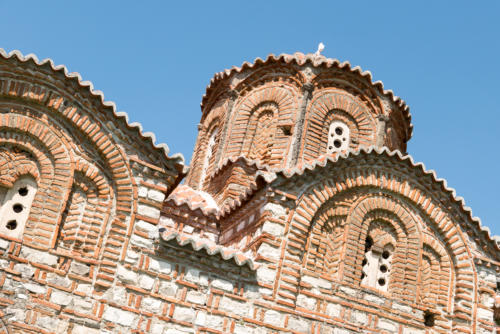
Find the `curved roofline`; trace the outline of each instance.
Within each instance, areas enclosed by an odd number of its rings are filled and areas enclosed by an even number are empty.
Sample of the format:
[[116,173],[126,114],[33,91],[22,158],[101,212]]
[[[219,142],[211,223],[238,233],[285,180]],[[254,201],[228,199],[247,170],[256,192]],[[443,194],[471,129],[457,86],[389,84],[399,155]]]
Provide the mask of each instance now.
[[168,160],[174,160],[175,164],[182,168],[181,172],[186,174],[188,166],[186,166],[184,156],[180,153],[176,153],[168,157],[170,150],[167,144],[163,143],[156,144],[156,137],[154,133],[150,132],[143,132],[142,124],[137,122],[129,123],[129,116],[126,112],[118,111],[115,102],[111,101],[106,101],[103,92],[99,90],[95,90],[92,82],[86,80],[84,81],[78,72],[69,72],[65,65],[55,65],[52,59],[48,58],[41,60],[39,60],[37,56],[31,53],[24,56],[19,50],[14,50],[8,53],[2,48],[0,48],[0,56],[7,60],[15,58],[22,63],[32,61],[36,66],[41,67],[48,64],[53,72],[63,72],[66,79],[69,80],[76,81],[81,89],[85,90],[93,96],[98,98],[103,108],[112,108],[114,118],[122,120],[127,128],[135,130],[140,137],[146,139],[151,145],[154,150],[159,152]]
[[411,122],[411,116],[410,109],[404,100],[394,94],[392,90],[386,90],[381,80],[373,82],[371,71],[364,71],[358,66],[353,66],[347,61],[341,62],[337,59],[329,58],[321,55],[309,54],[305,54],[298,52],[292,55],[288,54],[281,54],[277,56],[273,54],[269,54],[266,59],[257,58],[251,63],[246,61],[239,67],[234,66],[223,71],[215,73],[207,87],[205,93],[202,98],[200,105],[202,113],[210,95],[218,83],[236,74],[270,64],[283,62],[287,65],[294,64],[302,66],[308,63],[315,67],[324,67],[328,68],[335,67],[345,70],[357,75],[365,80],[382,95],[390,99],[401,111],[406,121],[408,128],[408,135],[407,142],[411,139],[413,131],[413,125]]
[[323,168],[330,164],[334,164],[340,160],[347,160],[354,157],[373,154],[382,155],[392,158],[397,158],[398,161],[409,163],[411,167],[420,169],[424,176],[431,176],[432,180],[441,186],[441,190],[449,195],[451,201],[459,205],[459,207],[466,215],[486,237],[487,241],[492,243],[496,250],[500,252],[500,235],[493,235],[488,227],[482,224],[481,219],[473,215],[470,207],[466,206],[464,198],[456,195],[456,190],[448,186],[446,179],[438,178],[435,170],[427,170],[423,162],[416,163],[411,155],[404,155],[398,150],[390,151],[387,147],[379,148],[371,145],[370,147],[338,154],[321,156],[310,164],[306,164],[290,169],[282,169],[272,173],[262,173],[262,175],[270,185],[280,177],[287,179],[300,176],[307,172],[311,172],[320,167]]

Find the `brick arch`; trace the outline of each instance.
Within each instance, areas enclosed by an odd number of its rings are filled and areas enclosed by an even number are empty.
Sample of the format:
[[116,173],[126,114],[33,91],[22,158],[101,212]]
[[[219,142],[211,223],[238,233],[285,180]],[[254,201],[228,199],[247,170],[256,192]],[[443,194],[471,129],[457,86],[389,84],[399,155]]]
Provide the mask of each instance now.
[[[441,204],[432,197],[424,187],[408,180],[408,175],[399,173],[394,170],[382,169],[372,170],[360,170],[359,167],[339,169],[334,179],[323,179],[319,180],[302,192],[297,201],[296,208],[291,214],[291,226],[288,235],[293,237],[285,243],[285,254],[296,254],[304,251],[301,245],[305,244],[305,240],[298,243],[294,238],[305,239],[304,230],[308,230],[313,217],[323,203],[347,190],[363,191],[363,189],[376,189],[395,195],[410,206],[415,208],[421,217],[425,217],[435,228],[447,249],[451,249],[451,256],[453,260],[460,259],[460,265],[455,266],[456,277],[460,277],[461,292],[456,294],[453,302],[453,312],[454,316],[466,322],[468,326],[475,327],[476,320],[473,306],[470,301],[477,301],[477,296],[474,287],[477,280],[471,254],[462,231],[452,219],[449,213],[441,208]],[[280,270],[298,271],[285,263]],[[355,244],[348,246],[356,250],[359,245]],[[462,326],[456,322],[454,326]]]
[[328,132],[329,126],[332,121],[342,121],[350,128],[350,143],[349,148],[353,149],[363,146],[369,146],[375,144],[375,135],[377,123],[373,115],[358,98],[344,91],[332,88],[325,88],[317,92],[315,91],[312,99],[309,105],[306,116],[306,122],[304,126],[304,137],[303,156],[306,161],[312,160],[327,152]]
[[[71,167],[73,163],[71,154],[67,149],[67,144],[63,136],[53,129],[31,118],[17,114],[0,114],[0,145],[8,144],[21,147],[31,153],[37,159],[37,164],[42,166],[42,173],[29,217],[23,235],[23,242],[38,248],[53,248],[53,242],[59,223],[59,217],[53,212],[61,212],[64,208],[68,190],[71,186],[73,172]],[[48,202],[53,204],[50,208],[44,204]]]
[[416,284],[417,270],[406,265],[408,257],[418,252],[420,243],[418,226],[414,216],[399,200],[387,193],[382,194],[371,194],[363,196],[352,206],[347,220],[346,229],[347,239],[345,249],[357,247],[357,252],[344,252],[343,263],[351,263],[355,265],[344,265],[342,280],[355,284],[361,284],[362,263],[364,255],[364,244],[370,228],[374,222],[381,221],[393,228],[396,234],[394,238],[396,243],[392,245],[395,250],[392,262],[392,269],[390,275],[389,294],[409,302],[414,302],[417,288]]
[[338,273],[342,256],[342,251],[344,244],[345,223],[348,215],[349,207],[346,203],[329,203],[322,206],[315,215],[311,224],[306,243],[306,252],[302,262],[302,267],[309,271],[323,275],[327,275],[332,279],[338,279]]
[[276,120],[279,108],[275,103],[262,103],[253,110],[248,124],[240,154],[247,156],[252,160],[258,161],[262,164],[271,165],[271,160],[277,152],[274,148],[274,141],[276,134],[277,127]]
[[[204,189],[207,187],[208,181],[217,168],[216,163],[217,152],[220,148],[221,138],[222,133],[220,125],[220,119],[217,117],[209,124],[206,130],[201,147],[199,167],[200,171],[200,189]],[[214,141],[212,146],[210,148],[210,140],[213,138]]]
[[102,254],[101,247],[106,237],[105,233],[111,218],[111,213],[114,196],[113,188],[109,186],[108,180],[96,166],[78,157],[75,162],[75,166],[73,184],[71,191],[68,197],[68,202],[65,210],[62,215],[61,224],[58,234],[57,250],[62,253],[72,253],[77,252],[81,256],[88,258],[98,258]]
[[[434,267],[431,278],[432,282],[425,282],[423,273],[419,273],[418,283],[423,286],[427,285],[432,287],[428,294],[431,304],[438,306],[447,312],[451,314],[453,305],[450,302],[453,297],[455,282],[455,272],[453,268],[456,264],[450,256],[444,245],[443,245],[434,237],[426,233],[422,234],[422,257],[425,256],[430,259]],[[426,296],[418,296],[421,301],[426,304],[425,300]]]
[[[298,92],[297,88],[283,83],[267,83],[258,88],[253,89],[246,95],[237,100],[234,109],[235,111],[230,124],[228,145],[224,153],[224,158],[245,154],[249,150],[252,139],[252,135],[256,130],[259,113],[273,108],[273,121],[276,127],[293,124],[298,106]],[[273,166],[284,166],[286,163],[286,153],[289,149],[291,136],[286,135],[281,132],[277,131],[273,141],[273,150],[270,164]]]
[[[134,193],[137,189],[125,152],[115,141],[106,122],[117,120],[112,113],[112,107],[106,107],[98,97],[89,95],[86,90],[82,96],[81,87],[70,84],[66,86],[49,84],[45,81],[43,76],[32,77],[30,73],[24,73],[28,77],[24,79],[20,73],[15,79],[4,77],[0,78],[0,96],[3,100],[2,104],[15,110],[8,115],[4,115],[5,120],[3,124],[8,127],[16,124],[11,119],[17,117],[15,112],[38,115],[38,121],[32,119],[31,124],[35,127],[38,135],[46,136],[46,133],[39,133],[41,128],[53,128],[42,124],[64,124],[66,129],[70,128],[71,132],[63,132],[61,138],[68,138],[65,147],[75,148],[75,136],[79,137],[76,142],[83,140],[96,150],[109,171],[111,181],[116,192],[115,215],[108,237],[110,241],[103,246],[106,253],[103,257],[115,258],[118,253],[120,258],[124,257],[126,249],[126,242],[123,237],[133,226],[137,209],[137,203],[134,197]],[[29,240],[33,246],[40,248],[50,248],[54,246],[60,221],[56,221],[51,233],[43,232]],[[116,268],[111,266],[104,271],[97,274],[97,283],[105,287],[111,286]],[[62,170],[71,169],[67,174],[71,175],[72,171],[71,161],[68,161]],[[71,184],[60,188],[71,189]]]
[[0,145],[0,186],[11,188],[19,177],[26,175],[31,175],[38,183],[40,176],[39,168],[33,160],[30,154],[25,151],[19,150],[19,152],[10,152]]

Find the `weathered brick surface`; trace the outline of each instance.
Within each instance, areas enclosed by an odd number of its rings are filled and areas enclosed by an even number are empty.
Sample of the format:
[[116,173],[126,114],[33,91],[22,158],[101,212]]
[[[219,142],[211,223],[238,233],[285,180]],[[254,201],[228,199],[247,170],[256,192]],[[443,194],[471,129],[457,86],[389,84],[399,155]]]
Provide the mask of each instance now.
[[[12,210],[5,201],[18,180],[28,175],[37,185],[25,226],[0,229],[0,333],[315,333],[492,333],[498,320],[500,248],[447,187],[405,155],[387,150],[397,149],[404,153],[412,131],[407,106],[358,69],[318,56],[296,54],[270,58],[216,75],[203,99],[199,133],[186,183],[179,186],[184,170],[180,157],[168,157],[82,82],[49,64],[1,53],[0,64],[0,210]],[[348,151],[326,156],[330,123],[341,122],[349,128]]]

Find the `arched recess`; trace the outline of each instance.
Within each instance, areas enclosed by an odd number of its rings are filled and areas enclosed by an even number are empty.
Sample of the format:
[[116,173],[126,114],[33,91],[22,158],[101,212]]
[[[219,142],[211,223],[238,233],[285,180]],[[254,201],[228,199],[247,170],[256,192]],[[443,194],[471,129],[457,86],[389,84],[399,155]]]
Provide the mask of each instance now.
[[37,193],[40,173],[38,167],[30,153],[16,146],[4,145],[0,147],[0,234],[11,239],[21,239],[30,213],[34,198]]
[[270,165],[273,163],[272,158],[276,153],[274,149],[274,144],[276,133],[276,119],[278,112],[278,107],[273,103],[264,103],[256,107],[257,108],[252,113],[245,135],[241,154],[248,156],[252,160],[260,162],[261,164]]
[[361,146],[369,146],[375,144],[375,136],[377,123],[373,114],[357,97],[353,96],[347,92],[333,88],[325,88],[315,92],[307,110],[306,121],[304,128],[304,142],[302,155],[305,161],[315,160],[318,156],[327,153],[328,135],[329,127],[332,122],[341,122],[349,128],[350,136],[349,148],[354,149]]
[[[401,203],[399,207],[407,209],[400,213],[399,219],[407,225],[408,235],[416,233],[415,221],[424,221],[431,226],[452,258],[452,262],[460,258],[460,265],[454,267],[452,276],[461,278],[461,286],[459,290],[452,286],[453,293],[448,298],[454,318],[460,318],[460,322],[453,323],[457,328],[462,326],[474,328],[476,324],[474,313],[474,302],[478,300],[474,288],[477,282],[472,256],[460,226],[454,222],[454,204],[443,207],[440,201],[433,196],[443,191],[437,188],[429,192],[428,176],[423,176],[419,166],[409,167],[393,158],[382,155],[366,153],[360,158],[355,156],[348,160],[336,161],[335,171],[316,171],[316,181],[298,195],[295,210],[291,213],[290,228],[284,247],[283,256],[303,254],[307,243],[305,231],[309,230],[314,217],[323,204],[347,191],[353,191],[358,193],[383,192],[386,196],[398,199],[387,201],[387,211],[397,213],[393,203]],[[363,245],[359,245],[359,240],[363,240],[362,218],[368,210],[365,204],[356,206],[359,212],[350,213],[352,225],[359,230],[349,234],[343,253],[351,253],[345,260],[344,270],[349,271],[339,277],[349,278],[354,282],[360,273],[362,258],[358,256],[364,249]],[[411,258],[414,267],[418,266],[420,259],[419,255],[420,240],[415,248],[414,238],[410,246],[417,249]],[[293,265],[288,265],[285,261],[281,270],[300,273]],[[406,279],[412,277],[417,278],[416,270],[411,270],[404,274]],[[277,289],[289,289],[286,281],[277,282]],[[410,291],[414,302],[417,302],[415,293]],[[398,172],[404,166],[405,172]],[[420,185],[419,178],[425,183]],[[413,208],[409,217],[409,208]],[[382,161],[385,167],[380,168]],[[332,175],[326,178],[322,175]],[[349,265],[352,269],[345,268]]]
[[[100,97],[93,95],[88,88],[83,87],[73,80],[67,79],[61,85],[47,84],[43,75],[33,77],[32,72],[19,69],[15,79],[3,73],[0,79],[0,128],[15,132],[17,136],[26,134],[38,140],[37,146],[46,146],[48,159],[38,161],[42,170],[51,169],[51,177],[41,179],[41,185],[34,202],[40,204],[33,207],[22,241],[38,248],[50,249],[55,246],[63,211],[71,189],[74,169],[74,161],[72,155],[80,155],[90,160],[96,158],[99,162],[99,167],[109,172],[110,183],[116,196],[113,200],[114,217],[100,252],[98,260],[124,258],[126,242],[123,236],[128,234],[134,224],[137,206],[134,196],[136,186],[124,150],[115,142],[129,132],[127,128],[117,129],[123,121],[114,115],[112,107],[104,104]],[[115,267],[101,264],[105,269],[98,268],[96,282],[104,286],[109,286],[114,279]],[[87,157],[87,149],[94,150],[97,156],[91,158]],[[46,192],[50,187],[51,193]]]
[[207,132],[207,136],[205,138],[206,142],[202,145],[203,151],[203,161],[201,165],[200,184],[200,189],[206,189],[207,183],[211,176],[216,170],[216,161],[217,152],[219,148],[221,139],[221,131],[219,125],[219,119],[215,119],[210,125]]
[[451,314],[453,305],[449,301],[453,299],[453,288],[455,285],[455,275],[454,270],[455,264],[445,248],[437,239],[428,233],[424,233],[422,237],[422,254],[420,266],[419,281],[420,287],[417,301],[422,304],[425,308],[443,311]]
[[[214,153],[224,149],[224,141],[222,128],[224,128],[228,110],[227,99],[220,99],[214,105],[208,114],[204,115],[199,126],[198,136],[192,160],[192,167],[186,178],[186,184],[195,189],[202,189],[203,184],[206,177],[211,175],[217,168],[219,162],[217,159],[220,153],[215,154],[210,158],[211,162],[210,167],[205,166],[207,159],[207,148],[213,134],[213,130],[217,127],[217,132],[216,137],[212,138],[215,142]],[[203,173],[209,170],[208,173]]]
[[22,237],[23,242],[39,247],[51,248],[51,241],[59,223],[59,214],[64,208],[66,197],[72,181],[72,159],[64,136],[42,123],[38,122],[33,118],[18,114],[12,114],[0,113],[0,146],[13,148],[17,147],[29,152],[34,159],[33,163],[40,166],[41,175],[38,183],[38,187],[28,219]]
[[298,90],[294,87],[284,83],[278,84],[267,83],[258,88],[255,88],[246,95],[236,101],[235,111],[230,124],[228,145],[224,153],[224,158],[227,158],[247,154],[251,151],[255,144],[254,138],[257,138],[259,116],[266,116],[266,119],[272,113],[272,119],[266,120],[272,127],[271,132],[267,131],[270,136],[272,133],[272,148],[269,159],[269,166],[274,167],[286,166],[286,156],[291,144],[291,136],[284,131],[282,131],[282,127],[289,126],[295,122],[297,108]]
[[75,164],[75,171],[73,184],[66,208],[62,215],[62,221],[56,245],[58,251],[63,253],[67,251],[72,252],[77,252],[86,257],[96,258],[99,254],[97,251],[101,248],[105,232],[109,222],[112,206],[113,192],[106,177],[97,167],[82,159],[78,159]]
[[321,274],[338,280],[338,275],[340,264],[342,257],[342,250],[345,244],[344,237],[346,225],[345,225],[349,211],[350,203],[342,199],[335,201],[329,201],[322,206],[314,216],[306,245],[307,252],[302,264],[304,268],[312,272]]
[[[413,257],[416,262],[420,243],[417,223],[413,215],[404,203],[392,194],[386,193],[382,194],[370,194],[362,196],[351,208],[347,223],[347,234],[346,249],[357,246],[357,252],[344,252],[343,281],[355,284],[361,284],[363,279],[363,262],[365,258],[365,243],[369,236],[373,242],[372,249],[381,255],[390,243],[394,253],[391,252],[390,271],[385,282],[376,287],[382,291],[388,291],[393,297],[410,302],[414,301],[417,288],[416,284],[417,270],[416,266],[407,265],[407,261]],[[364,275],[376,275],[381,273],[365,272]],[[380,270],[378,267],[373,269]]]

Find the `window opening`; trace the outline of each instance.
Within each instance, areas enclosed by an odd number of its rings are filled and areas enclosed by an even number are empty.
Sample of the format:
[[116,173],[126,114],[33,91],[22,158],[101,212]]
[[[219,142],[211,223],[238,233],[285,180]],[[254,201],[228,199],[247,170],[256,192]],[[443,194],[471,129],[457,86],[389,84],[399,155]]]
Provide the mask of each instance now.
[[392,245],[388,244],[382,249],[374,246],[373,240],[369,235],[365,241],[365,252],[362,264],[361,284],[378,289],[382,291],[387,291],[393,250]]
[[430,327],[434,326],[435,322],[435,314],[427,310],[427,311],[424,312],[424,324],[429,327]]
[[23,176],[18,179],[11,188],[7,190],[0,207],[0,233],[3,233],[15,238],[20,238],[24,230],[24,227],[28,218],[32,203],[36,193],[37,185],[34,179],[30,176]]
[[212,130],[212,131],[208,141],[203,164],[202,172],[200,180],[200,188],[202,188],[205,180],[210,163],[210,160],[213,154],[214,149],[216,142],[217,128],[216,128]]
[[344,151],[348,149],[349,145],[350,134],[350,130],[348,126],[344,123],[339,121],[335,121],[330,124],[328,136],[328,140],[327,153],[334,153]]

